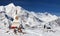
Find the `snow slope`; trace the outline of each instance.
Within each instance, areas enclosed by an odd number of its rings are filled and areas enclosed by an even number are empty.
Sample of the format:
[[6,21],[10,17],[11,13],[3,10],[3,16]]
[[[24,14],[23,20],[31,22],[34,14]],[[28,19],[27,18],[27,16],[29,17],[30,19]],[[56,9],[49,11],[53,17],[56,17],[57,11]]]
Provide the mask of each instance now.
[[[56,36],[60,36],[59,32],[60,34],[60,28],[59,30],[60,26],[59,27],[60,24],[60,19],[59,21],[60,18],[55,15],[53,15],[49,13],[45,12],[46,13],[37,13],[30,11],[28,11],[19,6],[16,6],[12,3],[9,4],[5,6],[0,6],[0,36]],[[27,33],[25,34],[24,34],[17,32],[17,34],[18,35],[14,34],[13,30],[12,30],[8,28],[11,23],[12,25],[13,19],[14,21],[14,16],[16,12],[17,10],[17,15],[19,16],[19,20],[20,24],[22,24],[24,28],[25,29],[21,29],[25,32]],[[52,29],[47,29],[47,27],[50,27]],[[44,29],[44,24],[46,27]],[[6,31],[9,31],[7,34]]]

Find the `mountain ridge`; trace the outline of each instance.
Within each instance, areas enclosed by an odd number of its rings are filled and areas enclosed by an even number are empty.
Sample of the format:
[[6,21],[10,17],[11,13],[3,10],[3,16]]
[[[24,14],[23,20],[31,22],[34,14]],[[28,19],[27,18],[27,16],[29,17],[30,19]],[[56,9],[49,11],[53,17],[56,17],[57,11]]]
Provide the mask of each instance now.
[[[11,3],[5,6],[0,6],[0,28],[1,28],[1,30],[0,33],[2,33],[0,35],[3,35],[4,36],[5,35],[5,36],[9,36],[10,35],[10,36],[16,36],[16,34],[14,34],[14,32],[11,31],[15,31],[10,29],[10,27],[12,25],[12,26],[18,26],[18,27],[21,26],[22,30],[23,31],[26,32],[26,34],[24,34],[24,36],[42,36],[42,35],[45,36],[48,35],[48,36],[54,34],[55,35],[54,33],[58,32],[59,33],[60,29],[59,28],[60,28],[60,17],[56,16],[56,15],[53,15],[47,12],[44,13],[40,13],[40,12],[29,11],[22,8],[21,6],[16,6],[13,3]],[[17,36],[23,36],[21,33],[17,32]],[[7,35],[5,31],[7,31]],[[17,17],[15,18],[15,17]],[[3,34],[5,34],[3,35]],[[16,23],[17,22],[17,23]],[[20,34],[21,34],[21,35]]]
[[[34,22],[33,18],[35,17],[36,20],[38,17],[39,21],[48,22],[58,19],[58,17],[56,15],[52,15],[49,13],[46,12],[45,13],[39,13],[37,12],[37,13],[34,12],[33,11],[28,11],[19,6],[16,6],[12,3],[8,5],[5,6],[0,6],[2,8],[0,9],[0,13],[1,11],[7,12],[5,14],[7,14],[9,16],[13,18],[14,18],[15,12],[17,12],[17,15],[22,18],[24,17],[24,19],[26,22],[30,21],[29,22],[32,21],[32,24]],[[24,16],[22,17],[22,16]],[[30,18],[30,20],[29,19]],[[38,13],[38,14],[37,13]],[[32,20],[31,19],[32,19]],[[27,20],[27,21],[26,20]],[[36,21],[37,22],[37,21]]]

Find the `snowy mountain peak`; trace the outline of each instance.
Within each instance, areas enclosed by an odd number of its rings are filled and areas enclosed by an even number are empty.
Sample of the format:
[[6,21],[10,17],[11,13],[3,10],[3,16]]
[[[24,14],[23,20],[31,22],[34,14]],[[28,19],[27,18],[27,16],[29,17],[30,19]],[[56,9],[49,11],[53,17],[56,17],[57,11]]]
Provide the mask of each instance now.
[[17,12],[17,16],[18,15],[20,19],[19,18],[20,22],[23,21],[23,23],[28,24],[32,24],[30,25],[35,24],[33,25],[44,23],[53,21],[57,19],[58,19],[58,17],[49,13],[45,12],[46,13],[36,13],[31,11],[31,12],[26,10],[19,6],[15,6],[13,3],[9,3],[11,4],[4,6],[0,6],[1,7],[0,10],[1,10],[0,13],[2,11],[7,12],[4,14],[6,14],[10,17],[14,19],[14,17],[16,14]]
[[5,6],[14,7],[16,6],[12,3],[9,4]]
[[[55,15],[52,15],[53,14],[47,13],[46,11],[45,13],[36,12],[36,13],[32,11],[28,11],[19,6],[16,6],[13,3],[10,3],[9,5],[6,5],[6,6],[0,6],[0,34],[1,36],[9,36],[10,35],[10,36],[42,36],[43,35],[43,36],[50,36],[51,32],[55,33],[53,36],[55,36],[56,33],[55,32],[58,31],[60,33],[59,31],[60,31],[60,29],[59,28],[60,28],[60,27],[56,29],[57,26],[60,26],[60,18],[58,16]],[[24,35],[20,33],[24,33]],[[13,28],[14,30],[11,30]],[[59,29],[59,30],[57,30],[57,29]],[[8,33],[6,34],[6,33]],[[26,35],[25,34],[26,33]],[[47,35],[47,34],[49,34]],[[6,32],[7,31],[7,32]],[[45,32],[46,32],[46,33]],[[48,33],[47,33],[48,32]],[[50,32],[50,33],[49,33]],[[60,35],[59,36],[60,36]]]

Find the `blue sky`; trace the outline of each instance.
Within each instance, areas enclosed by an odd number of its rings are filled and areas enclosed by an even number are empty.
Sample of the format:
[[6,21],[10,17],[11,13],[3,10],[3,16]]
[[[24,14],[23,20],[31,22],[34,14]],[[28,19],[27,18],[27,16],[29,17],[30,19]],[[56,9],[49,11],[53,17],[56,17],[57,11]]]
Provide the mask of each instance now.
[[46,12],[60,16],[60,0],[0,0],[0,5],[6,5],[10,3],[15,3],[13,4],[18,5],[29,11],[41,12],[45,13],[43,12]]

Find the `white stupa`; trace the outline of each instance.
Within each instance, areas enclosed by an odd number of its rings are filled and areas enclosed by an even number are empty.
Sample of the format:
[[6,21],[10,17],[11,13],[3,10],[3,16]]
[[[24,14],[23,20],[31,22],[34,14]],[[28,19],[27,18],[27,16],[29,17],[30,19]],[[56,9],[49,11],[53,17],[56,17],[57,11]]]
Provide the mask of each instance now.
[[14,19],[12,24],[11,27],[14,28],[19,27],[20,26],[18,14],[17,16],[17,10],[15,16],[14,14]]

